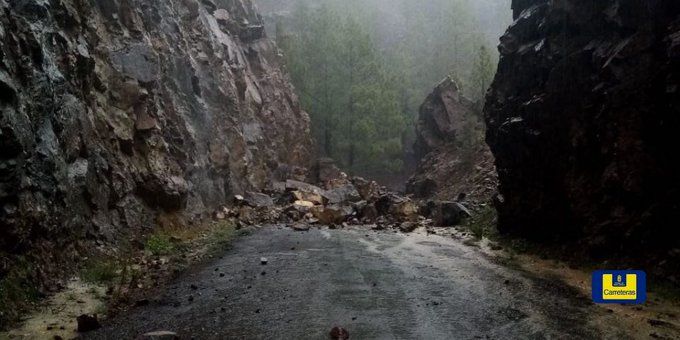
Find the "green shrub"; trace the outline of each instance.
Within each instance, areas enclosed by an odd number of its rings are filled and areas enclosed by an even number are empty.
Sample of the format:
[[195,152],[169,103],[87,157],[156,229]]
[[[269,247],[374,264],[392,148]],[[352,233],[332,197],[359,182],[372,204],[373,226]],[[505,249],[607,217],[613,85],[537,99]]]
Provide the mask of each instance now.
[[80,274],[82,280],[89,283],[112,283],[118,276],[120,266],[117,260],[113,259],[94,259],[87,262]]
[[495,222],[496,218],[496,210],[491,206],[486,206],[477,211],[472,218],[469,219],[464,226],[466,228],[478,239],[486,238],[493,239],[497,238],[498,235]]
[[147,240],[146,244],[145,249],[149,251],[154,255],[168,255],[172,253],[175,249],[175,247],[171,240],[169,236],[165,235],[157,234],[159,235],[153,235]]

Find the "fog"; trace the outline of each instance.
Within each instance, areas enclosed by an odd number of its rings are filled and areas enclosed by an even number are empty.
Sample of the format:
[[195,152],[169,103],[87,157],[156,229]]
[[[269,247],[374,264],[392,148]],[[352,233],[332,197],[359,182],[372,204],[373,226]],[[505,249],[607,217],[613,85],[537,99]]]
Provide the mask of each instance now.
[[334,158],[348,172],[369,175],[404,172],[414,138],[414,126],[419,108],[427,96],[440,81],[448,76],[455,80],[462,92],[481,107],[486,90],[495,72],[498,39],[511,21],[510,0],[433,0],[421,1],[399,0],[255,0],[267,24],[268,35],[277,40],[294,85],[312,119],[313,135],[319,143],[319,154]]

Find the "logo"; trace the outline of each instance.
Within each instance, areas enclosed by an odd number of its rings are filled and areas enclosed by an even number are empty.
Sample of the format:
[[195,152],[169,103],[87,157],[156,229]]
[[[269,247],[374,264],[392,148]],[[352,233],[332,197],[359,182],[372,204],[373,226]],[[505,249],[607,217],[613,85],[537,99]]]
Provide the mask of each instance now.
[[595,303],[613,303],[636,304],[643,304],[646,300],[646,276],[645,272],[641,271],[601,270],[593,272],[592,279],[592,298]]

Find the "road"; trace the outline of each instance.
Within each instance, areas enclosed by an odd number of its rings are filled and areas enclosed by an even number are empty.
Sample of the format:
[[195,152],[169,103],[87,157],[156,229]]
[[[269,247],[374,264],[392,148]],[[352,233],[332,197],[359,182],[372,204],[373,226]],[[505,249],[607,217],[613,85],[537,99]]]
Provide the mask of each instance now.
[[[625,339],[626,335],[613,333],[617,325],[603,325],[595,321],[605,311],[591,303],[588,298],[556,279],[535,277],[525,272],[503,266],[473,247],[451,238],[424,234],[402,234],[364,230],[312,230],[299,233],[286,228],[267,227],[242,237],[219,259],[187,273],[174,282],[150,304],[108,321],[100,331],[85,335],[84,339],[131,339],[146,332],[163,330],[176,332],[183,339],[327,339],[332,326],[342,326],[350,332],[350,339],[582,339],[608,338]],[[265,266],[261,264],[262,256],[269,260]]]

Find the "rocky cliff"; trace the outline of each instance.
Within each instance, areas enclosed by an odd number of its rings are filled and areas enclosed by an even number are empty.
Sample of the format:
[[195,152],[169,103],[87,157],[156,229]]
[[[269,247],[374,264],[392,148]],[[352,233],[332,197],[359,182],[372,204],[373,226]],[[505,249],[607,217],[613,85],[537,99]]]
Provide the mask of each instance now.
[[420,108],[416,129],[416,140],[414,151],[419,163],[415,173],[408,181],[406,191],[420,198],[436,198],[446,200],[452,200],[464,197],[472,203],[488,204],[496,189],[496,177],[493,159],[488,147],[483,141],[484,128],[479,107],[463,95],[454,81],[447,77],[428,96]]
[[106,244],[151,230],[163,214],[191,223],[244,190],[263,188],[274,174],[283,177],[298,166],[306,166],[310,145],[308,116],[300,107],[286,77],[277,65],[277,48],[266,38],[261,19],[249,0],[179,0],[157,1],[129,0],[0,0],[0,248],[0,278],[21,258],[36,268],[35,282],[46,282],[59,267],[45,264],[73,261],[90,244]]
[[678,195],[680,187],[680,169],[677,160],[677,132],[680,127],[680,2],[673,0],[648,1],[644,0],[514,0],[513,5],[515,21],[500,40],[501,62],[486,103],[485,116],[488,127],[487,140],[495,156],[500,180],[500,195],[497,200],[500,231],[542,240],[575,241],[589,251],[589,255],[612,257],[619,255],[641,258],[643,253],[650,260],[664,258],[654,267],[661,270],[679,262],[680,252]]

